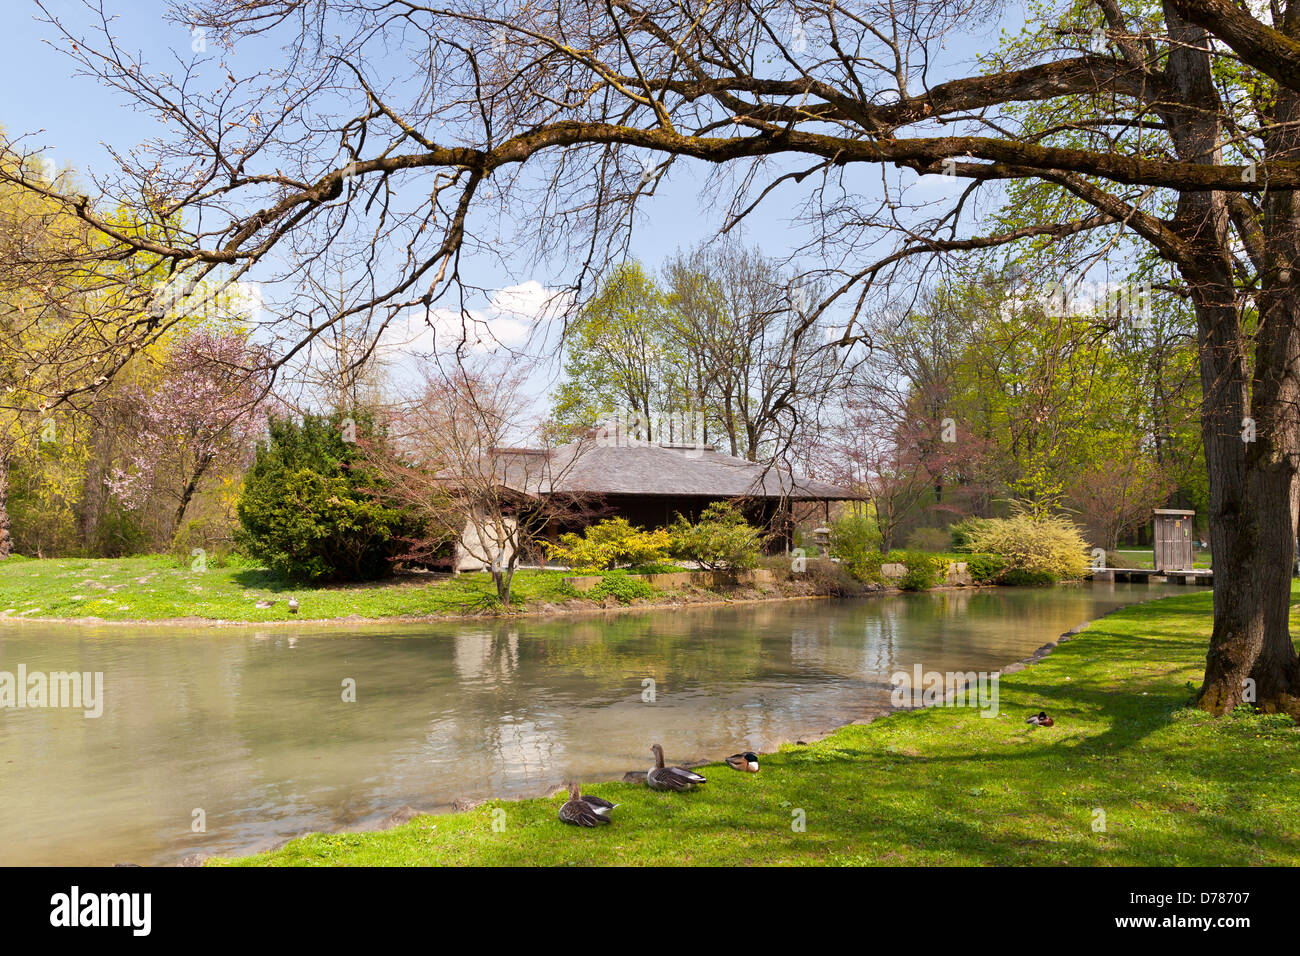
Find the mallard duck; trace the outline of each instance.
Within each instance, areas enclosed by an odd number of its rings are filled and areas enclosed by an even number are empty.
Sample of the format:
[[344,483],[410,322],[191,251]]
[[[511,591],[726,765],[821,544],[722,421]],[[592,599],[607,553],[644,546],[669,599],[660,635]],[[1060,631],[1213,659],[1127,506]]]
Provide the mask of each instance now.
[[665,766],[662,746],[656,743],[651,747],[656,759],[655,766],[647,771],[646,782],[651,790],[681,792],[693,790],[697,786],[706,782],[706,778],[683,767],[678,766],[670,767]]
[[726,763],[731,769],[743,772],[758,772],[760,768],[757,755],[752,752],[742,752],[730,756],[726,758]]
[[1043,727],[1050,727],[1054,725],[1054,720],[1047,715],[1045,711],[1040,711],[1038,714],[1027,718],[1026,723],[1036,726]]
[[569,798],[559,809],[559,820],[572,825],[595,828],[598,824],[611,822],[609,814],[617,805],[596,796],[580,794],[579,784],[575,782],[568,785]]
[[290,597],[287,602],[287,607],[290,614],[296,614],[299,609],[299,603],[296,598]]

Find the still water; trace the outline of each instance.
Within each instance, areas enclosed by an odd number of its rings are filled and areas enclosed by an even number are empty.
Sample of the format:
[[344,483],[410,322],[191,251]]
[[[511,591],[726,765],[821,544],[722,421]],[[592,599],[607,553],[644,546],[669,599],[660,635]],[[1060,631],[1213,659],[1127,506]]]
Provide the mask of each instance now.
[[[190,854],[233,854],[263,849],[306,831],[374,827],[397,808],[446,809],[453,801],[548,792],[568,778],[607,779],[650,765],[649,744],[661,741],[670,760],[715,759],[738,750],[769,751],[782,742],[817,735],[888,707],[890,675],[898,670],[991,671],[1027,655],[1062,632],[1116,606],[1189,589],[1165,585],[1098,584],[1047,589],[984,589],[837,601],[802,601],[596,616],[363,628],[179,629],[23,625],[0,627],[0,670],[103,672],[104,712],[97,720],[70,709],[0,709],[0,865],[173,863]],[[206,832],[191,831],[196,808],[205,816]],[[355,681],[355,703],[342,700],[347,680]],[[654,702],[643,701],[646,678],[654,680]]]

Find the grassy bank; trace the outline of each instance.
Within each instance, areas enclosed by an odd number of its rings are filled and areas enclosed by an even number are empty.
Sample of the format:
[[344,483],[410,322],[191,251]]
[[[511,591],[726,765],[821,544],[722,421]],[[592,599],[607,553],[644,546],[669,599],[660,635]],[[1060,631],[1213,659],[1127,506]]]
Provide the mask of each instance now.
[[[235,565],[196,571],[166,555],[111,559],[8,559],[0,563],[0,613],[31,618],[100,618],[106,620],[160,620],[180,618],[257,622],[288,619],[287,598],[294,595],[301,604],[298,619],[321,619],[354,616],[372,618],[472,613],[500,608],[490,576],[484,573],[456,577],[413,575],[371,583],[333,586],[308,586],[283,580],[260,566]],[[516,577],[513,597],[521,605],[563,600],[570,594],[559,572],[520,571]],[[271,608],[257,609],[257,600],[275,600]]]
[[[239,563],[196,570],[165,554],[115,559],[33,559],[13,557],[0,562],[0,617],[32,619],[90,619],[110,621],[150,621],[189,620],[257,623],[291,620],[286,600],[293,595],[301,607],[294,620],[411,618],[537,610],[598,608],[622,603],[687,602],[726,597],[794,596],[798,587],[786,586],[764,594],[736,592],[709,592],[696,588],[657,591],[644,585],[634,588],[614,574],[610,587],[583,597],[563,580],[570,572],[520,569],[513,580],[511,607],[503,609],[488,573],[449,575],[407,574],[376,582],[341,585],[306,585],[282,579],[260,566]],[[270,608],[256,608],[258,600],[274,600]]]
[[[487,804],[469,812],[419,818],[381,833],[310,835],[271,853],[223,863],[248,865],[599,864],[985,864],[1185,865],[1300,864],[1300,732],[1288,719],[1245,714],[1215,720],[1186,706],[1199,679],[1210,621],[1210,594],[1201,592],[1134,607],[1104,618],[1041,662],[1001,679],[1001,715],[987,720],[972,709],[934,709],[893,715],[868,725],[846,727],[823,741],[767,756],[757,776],[711,765],[705,790],[688,795],[660,794],[629,784],[602,784],[586,788],[621,804],[612,825],[593,832],[566,827],[555,818],[561,798]],[[1031,729],[1023,717],[1043,707],[1055,716],[1055,728]],[[791,828],[797,810],[807,816],[805,833]],[[493,830],[495,809],[505,810],[505,830]],[[1094,831],[1098,809],[1105,813],[1105,830]]]

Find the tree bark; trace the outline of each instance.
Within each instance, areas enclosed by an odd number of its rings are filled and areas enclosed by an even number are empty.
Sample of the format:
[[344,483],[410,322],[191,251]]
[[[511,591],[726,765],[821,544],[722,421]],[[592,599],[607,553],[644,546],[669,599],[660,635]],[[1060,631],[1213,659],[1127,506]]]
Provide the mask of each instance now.
[[1296,400],[1300,398],[1294,358],[1278,364],[1279,353],[1295,354],[1299,326],[1292,295],[1264,309],[1256,339],[1256,372],[1247,411],[1245,343],[1226,259],[1211,259],[1209,248],[1198,270],[1190,276],[1198,319],[1203,397],[1202,432],[1209,478],[1209,532],[1214,564],[1214,622],[1198,704],[1207,711],[1220,715],[1243,703],[1253,703],[1263,710],[1287,712],[1300,719],[1296,696],[1300,674],[1288,627],[1290,586],[1296,528],[1292,504],[1296,473],[1296,449],[1300,444],[1296,426]]
[[[1290,587],[1296,542],[1295,501],[1300,433],[1300,295],[1296,291],[1294,269],[1300,266],[1300,207],[1293,191],[1275,191],[1265,197],[1264,254],[1250,411],[1255,441],[1243,442],[1243,492],[1227,562],[1216,561],[1216,620],[1199,700],[1202,707],[1219,715],[1242,703],[1252,703],[1265,712],[1287,712],[1300,721],[1300,663],[1289,631]],[[1274,131],[1265,136],[1269,158],[1291,160],[1300,154],[1300,94],[1278,88]],[[1225,573],[1220,595],[1219,565],[1232,568],[1231,578]],[[1300,29],[1300,16],[1291,14],[1288,27]]]
[[0,455],[0,560],[9,557],[12,553],[13,547],[10,518],[8,510],[8,487],[9,461],[7,455]]
[[503,569],[493,568],[491,574],[499,599],[503,606],[509,607],[510,602],[514,571],[513,566]]
[[182,492],[178,506],[174,517],[172,530],[173,534],[180,530],[185,513],[193,497],[202,478],[211,464],[213,459],[210,455],[202,458],[189,478]]
[[[1260,323],[1255,338],[1255,375],[1248,381],[1247,342],[1231,260],[1232,225],[1225,193],[1181,191],[1172,227],[1189,251],[1177,264],[1189,287],[1197,316],[1202,397],[1202,434],[1209,480],[1209,531],[1214,564],[1214,623],[1198,705],[1220,715],[1243,703],[1292,712],[1296,656],[1288,631],[1291,560],[1295,530],[1291,507],[1297,445],[1295,351],[1297,327],[1289,274],[1261,269]],[[1221,104],[1212,78],[1206,32],[1184,21],[1168,0],[1164,9],[1173,46],[1165,73],[1174,101],[1165,114],[1179,155],[1198,165],[1222,162]],[[1294,249],[1292,193],[1271,191],[1263,223],[1270,260],[1285,259]],[[1287,145],[1275,137],[1265,144],[1270,160],[1286,158]],[[1294,109],[1294,96],[1279,89],[1278,120]]]

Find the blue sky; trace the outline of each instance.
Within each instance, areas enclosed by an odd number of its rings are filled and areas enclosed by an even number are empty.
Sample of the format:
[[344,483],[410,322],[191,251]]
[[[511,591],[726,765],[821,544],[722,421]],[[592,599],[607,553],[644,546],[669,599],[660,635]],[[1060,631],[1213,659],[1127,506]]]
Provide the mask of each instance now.
[[[32,133],[34,142],[50,148],[48,155],[59,168],[69,164],[79,170],[112,172],[111,160],[103,144],[110,143],[123,152],[160,131],[152,116],[134,109],[123,95],[103,87],[92,78],[72,75],[76,64],[48,43],[56,36],[51,28],[34,20],[38,11],[32,0],[5,0],[6,16],[0,36],[0,80],[5,89],[22,91],[23,95],[7,97],[0,119],[9,134]],[[716,211],[701,205],[697,177],[702,167],[679,164],[643,209],[632,243],[633,253],[655,269],[670,253],[710,237],[721,223]],[[163,0],[109,0],[109,6],[119,15],[113,31],[126,50],[140,53],[153,70],[173,70],[174,57],[191,58],[191,36],[186,26],[162,20]],[[779,257],[798,241],[790,225],[788,196],[798,198],[805,192],[801,187],[788,186],[767,200],[742,237]],[[538,279],[545,285],[549,277],[519,265],[478,262],[476,280],[491,288],[513,287]],[[983,27],[981,38],[949,43],[945,52],[953,58],[931,75],[931,83],[970,69],[971,51],[987,46],[997,27]],[[86,22],[86,8],[77,0],[47,0],[47,7],[73,24]],[[864,168],[853,173],[867,183],[879,178],[879,170]],[[940,177],[928,177],[940,182],[932,199],[942,195],[954,186]],[[549,270],[564,272],[566,263],[550,263]],[[488,303],[471,303],[486,308]]]
[[[158,134],[159,128],[152,116],[134,109],[124,95],[100,86],[93,78],[71,75],[75,64],[47,41],[55,39],[55,30],[33,18],[39,11],[32,0],[5,0],[6,15],[0,37],[0,80],[6,90],[24,91],[23,95],[5,99],[0,122],[11,135],[42,132],[30,141],[49,147],[48,155],[58,167],[70,164],[80,170],[113,170],[104,142],[123,150]],[[655,264],[678,246],[688,246],[712,234],[717,222],[700,213],[695,184],[680,171],[658,189],[634,238],[635,254]],[[114,31],[129,51],[142,51],[146,62],[164,71],[174,55],[189,56],[191,36],[183,26],[164,21],[158,12],[166,6],[159,0],[109,0],[119,17]],[[85,10],[79,0],[46,0],[47,7],[70,23],[85,22]],[[779,237],[780,217],[770,210],[755,234]],[[504,277],[524,281],[531,275]]]

